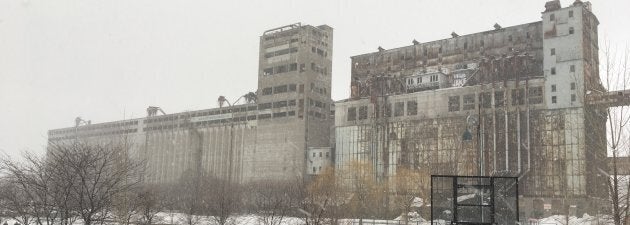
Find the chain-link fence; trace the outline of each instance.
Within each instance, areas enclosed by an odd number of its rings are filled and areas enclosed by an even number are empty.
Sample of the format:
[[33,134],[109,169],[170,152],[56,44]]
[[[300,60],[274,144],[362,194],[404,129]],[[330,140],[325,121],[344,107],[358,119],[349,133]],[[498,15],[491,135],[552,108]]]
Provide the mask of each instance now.
[[494,224],[509,225],[517,224],[519,220],[518,197],[518,179],[514,177],[461,176],[454,176],[432,175],[431,184],[431,220],[435,224],[478,224],[486,224],[490,225]]

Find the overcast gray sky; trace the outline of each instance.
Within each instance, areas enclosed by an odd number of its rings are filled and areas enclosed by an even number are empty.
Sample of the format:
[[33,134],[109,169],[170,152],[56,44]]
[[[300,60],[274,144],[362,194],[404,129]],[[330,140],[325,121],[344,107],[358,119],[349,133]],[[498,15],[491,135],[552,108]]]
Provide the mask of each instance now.
[[[150,105],[160,106],[168,113],[217,107],[216,99],[221,94],[233,100],[244,93],[256,90],[259,37],[265,30],[296,22],[314,25],[327,24],[334,28],[333,70],[333,99],[337,100],[349,97],[350,56],[372,52],[379,46],[392,48],[410,45],[413,39],[423,42],[447,38],[452,31],[465,34],[489,30],[495,22],[507,26],[539,21],[546,0],[436,0],[380,1],[368,0],[266,1],[254,0],[250,1],[84,0],[0,0],[0,151],[15,155],[24,150],[43,152],[49,129],[73,126],[73,119],[78,116],[96,123],[144,116],[146,107]],[[593,8],[600,21],[600,40],[607,39],[618,45],[626,45],[630,39],[630,14],[623,11],[630,9],[630,1],[592,0]],[[562,0],[563,7],[574,0]]]

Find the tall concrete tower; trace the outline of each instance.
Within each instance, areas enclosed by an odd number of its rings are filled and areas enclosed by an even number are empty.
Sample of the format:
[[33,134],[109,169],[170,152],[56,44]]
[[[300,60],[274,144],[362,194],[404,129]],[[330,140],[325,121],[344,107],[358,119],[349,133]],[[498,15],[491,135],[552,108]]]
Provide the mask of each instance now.
[[256,147],[249,157],[252,163],[246,164],[245,175],[245,180],[252,180],[270,178],[283,179],[306,174],[307,149],[311,147],[321,147],[330,146],[329,136],[332,123],[331,114],[331,87],[332,47],[333,29],[327,25],[313,26],[296,23],[265,31],[260,38],[259,69],[258,74],[258,131]]

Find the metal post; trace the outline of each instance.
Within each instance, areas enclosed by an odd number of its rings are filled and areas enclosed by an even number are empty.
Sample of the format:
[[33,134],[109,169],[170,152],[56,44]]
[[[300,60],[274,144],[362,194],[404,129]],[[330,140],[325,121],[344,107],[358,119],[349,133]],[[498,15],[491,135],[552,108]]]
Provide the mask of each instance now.
[[457,196],[457,178],[456,176],[451,178],[454,180],[452,181],[453,195],[452,193],[453,203],[453,214],[451,222],[452,225],[453,221],[457,221],[457,207],[458,209]]
[[433,206],[434,208],[433,199],[433,181],[434,177],[435,176],[431,175],[431,179],[430,183],[431,187],[430,194],[430,202],[431,206],[430,211],[430,215],[431,225],[433,225],[434,216],[433,215]]
[[484,176],[484,164],[485,159],[483,153],[483,143],[481,131],[481,125],[482,121],[481,108],[483,105],[483,92],[482,92],[479,99],[480,99],[478,107],[478,115],[479,117],[477,127],[477,139],[479,154],[479,174],[480,176]]

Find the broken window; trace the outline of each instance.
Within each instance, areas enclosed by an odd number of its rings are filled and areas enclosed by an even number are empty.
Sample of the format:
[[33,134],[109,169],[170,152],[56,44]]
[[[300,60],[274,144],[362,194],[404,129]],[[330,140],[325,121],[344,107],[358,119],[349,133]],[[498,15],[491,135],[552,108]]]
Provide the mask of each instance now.
[[408,101],[407,104],[407,114],[408,116],[417,115],[417,102],[415,101]]
[[297,63],[293,63],[289,65],[289,71],[296,71],[297,69]]
[[320,108],[324,108],[323,103],[319,101],[314,100],[316,101],[314,101],[314,106]]
[[356,119],[357,114],[356,109],[355,107],[352,107],[348,108],[347,116],[347,120],[350,121],[355,121]]
[[286,117],[287,115],[287,113],[285,112],[276,112],[278,113],[273,113],[273,118],[275,118]]
[[273,93],[275,94],[279,93],[283,93],[287,92],[287,85],[280,85],[282,86],[277,86],[273,88]]
[[262,91],[262,95],[271,95],[272,93],[272,88],[270,87],[268,88],[264,88]]
[[512,105],[514,106],[519,105],[523,105],[524,103],[524,89],[515,89],[511,91]]
[[273,68],[266,68],[265,70],[264,68],[263,75],[272,75],[273,73]]
[[265,119],[269,119],[271,118],[271,114],[260,114],[262,115],[258,115],[258,119],[261,120]]
[[459,111],[460,109],[460,96],[450,96],[448,102],[448,111],[450,112]]
[[286,65],[282,65],[277,67],[276,68],[276,73],[283,73],[287,72],[287,67]]
[[317,54],[323,57],[324,57],[324,51],[318,48],[317,49]]
[[258,107],[259,111],[260,110],[270,109],[272,107],[272,103],[262,103],[264,104],[260,104]]
[[290,53],[291,49],[281,49],[283,50],[276,51],[274,55],[277,56],[284,55]]
[[484,92],[479,95],[479,99],[481,107],[484,108],[491,108],[492,104],[492,93],[490,92]]
[[396,102],[394,105],[394,116],[396,117],[403,116],[404,114],[404,102]]
[[281,101],[277,102],[274,102],[273,104],[273,108],[277,108],[286,107],[287,105],[287,101]]
[[495,91],[494,94],[494,107],[499,107],[504,106],[505,102],[505,97],[503,93],[503,91]]
[[363,106],[359,107],[359,120],[363,120],[367,119],[368,114],[368,110],[367,106]]
[[543,101],[543,88],[541,87],[532,87],[528,89],[528,103],[531,104],[541,104]]
[[463,110],[471,110],[475,109],[475,94],[468,94],[463,96]]
[[391,104],[387,104],[383,109],[383,113],[384,117],[391,117],[392,113],[391,114],[392,109],[392,105]]

